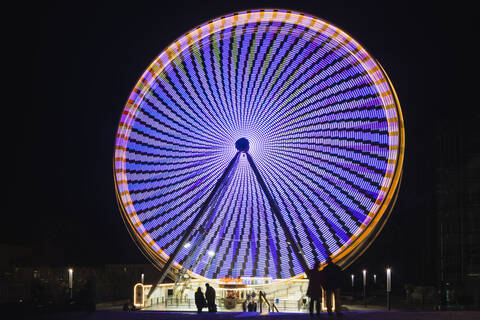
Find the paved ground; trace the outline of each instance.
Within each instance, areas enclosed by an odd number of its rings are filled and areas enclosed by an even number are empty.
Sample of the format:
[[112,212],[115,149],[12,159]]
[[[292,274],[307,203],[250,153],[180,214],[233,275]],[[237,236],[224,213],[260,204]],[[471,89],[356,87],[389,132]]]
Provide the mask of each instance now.
[[[240,320],[251,320],[255,319],[262,320],[293,320],[310,319],[309,315],[303,314],[282,313],[266,315],[261,315],[252,312],[238,313],[231,313],[221,312],[214,314],[203,313],[199,314],[188,312],[156,312],[138,311],[134,312],[114,311],[98,311],[91,314],[80,312],[60,313],[33,317],[28,319],[63,320],[78,320],[82,319],[89,320],[225,320],[229,319]],[[341,318],[347,320],[433,320],[480,320],[480,311],[456,311],[434,312],[378,311],[346,311]],[[330,317],[326,314],[322,314],[319,319],[338,319],[334,316]]]

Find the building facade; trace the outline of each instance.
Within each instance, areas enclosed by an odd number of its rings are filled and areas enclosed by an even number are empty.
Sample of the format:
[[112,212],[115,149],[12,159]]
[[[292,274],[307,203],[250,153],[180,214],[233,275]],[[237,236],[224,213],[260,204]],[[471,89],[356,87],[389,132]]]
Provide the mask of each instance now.
[[445,290],[444,295],[446,305],[469,305],[480,306],[480,154],[478,150],[480,143],[480,130],[475,130],[475,126],[480,119],[479,114],[457,119],[453,118],[438,124],[436,139],[436,165],[435,169],[436,189],[436,206],[438,249],[438,277],[441,290],[443,285]]

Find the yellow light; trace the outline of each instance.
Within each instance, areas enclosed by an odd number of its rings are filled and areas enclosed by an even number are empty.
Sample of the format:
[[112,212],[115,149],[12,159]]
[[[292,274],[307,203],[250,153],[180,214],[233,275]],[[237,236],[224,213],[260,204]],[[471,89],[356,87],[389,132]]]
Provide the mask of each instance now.
[[[133,299],[133,303],[135,307],[142,307],[144,306],[145,298],[144,300],[145,292],[144,287],[142,283],[138,283],[134,286]],[[139,297],[141,300],[142,301],[138,301],[138,295],[137,296],[138,287],[141,287],[141,297]]]

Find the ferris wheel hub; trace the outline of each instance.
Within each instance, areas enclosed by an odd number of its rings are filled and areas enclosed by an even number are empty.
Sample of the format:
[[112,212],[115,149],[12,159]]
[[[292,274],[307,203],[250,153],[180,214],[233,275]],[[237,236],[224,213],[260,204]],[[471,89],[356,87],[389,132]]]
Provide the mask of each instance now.
[[244,138],[241,138],[237,140],[235,144],[236,149],[240,152],[248,152],[249,150],[249,143],[248,139]]

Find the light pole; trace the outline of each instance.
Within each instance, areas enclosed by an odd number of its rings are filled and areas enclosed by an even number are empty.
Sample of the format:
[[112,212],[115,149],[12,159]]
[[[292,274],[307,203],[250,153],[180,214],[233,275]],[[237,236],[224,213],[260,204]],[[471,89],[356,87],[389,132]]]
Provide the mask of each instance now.
[[377,277],[375,273],[373,276],[374,283],[376,286],[376,283]]
[[367,307],[366,292],[366,275],[367,271],[365,269],[362,271],[363,275],[363,292],[364,306]]
[[68,269],[69,277],[69,283],[70,295],[70,299],[73,299],[73,269],[71,268]]
[[143,286],[144,283],[144,273],[142,273],[141,276],[141,282]]
[[386,289],[387,293],[387,310],[390,310],[390,301],[391,283],[391,268],[388,267],[386,270],[387,276],[387,285]]
[[354,287],[354,274],[351,274],[351,278],[352,294],[352,298],[356,298],[353,296],[355,296]]

